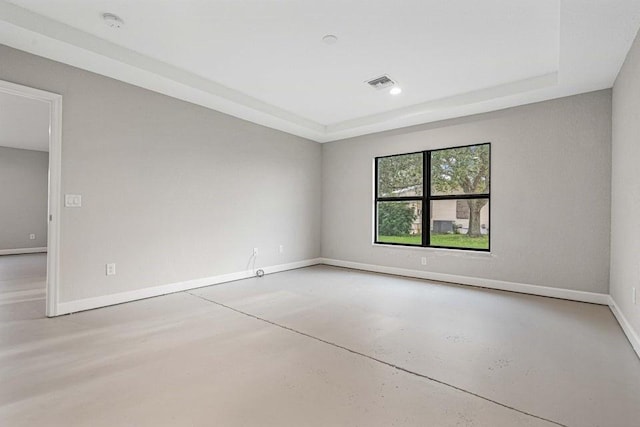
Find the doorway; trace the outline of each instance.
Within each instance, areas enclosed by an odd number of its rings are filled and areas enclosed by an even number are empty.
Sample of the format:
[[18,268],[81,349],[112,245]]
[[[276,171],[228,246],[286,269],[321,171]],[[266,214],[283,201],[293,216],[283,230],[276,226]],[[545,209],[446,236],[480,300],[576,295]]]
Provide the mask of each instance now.
[[[48,129],[45,129],[45,142],[46,147],[34,148],[27,145],[25,150],[16,142],[13,148],[19,150],[12,154],[26,156],[18,151],[43,151],[48,148],[48,166],[46,190],[46,227],[39,232],[19,232],[20,236],[24,235],[34,242],[25,244],[15,243],[18,247],[14,249],[5,249],[3,253],[11,256],[20,253],[25,254],[43,252],[42,244],[46,244],[45,315],[49,317],[56,316],[58,311],[58,297],[60,246],[60,179],[62,135],[62,96],[57,94],[0,80],[0,97],[20,100],[14,105],[26,105],[31,101],[35,101],[38,106],[46,107],[45,119],[48,123]],[[37,270],[38,257],[30,257],[26,256],[14,264],[21,268]],[[28,299],[30,292],[35,296],[34,290],[27,290],[22,293]],[[46,234],[46,242],[43,238],[42,234]],[[8,227],[7,223],[1,226]],[[6,115],[11,112],[6,110]],[[21,116],[17,115],[16,120]]]

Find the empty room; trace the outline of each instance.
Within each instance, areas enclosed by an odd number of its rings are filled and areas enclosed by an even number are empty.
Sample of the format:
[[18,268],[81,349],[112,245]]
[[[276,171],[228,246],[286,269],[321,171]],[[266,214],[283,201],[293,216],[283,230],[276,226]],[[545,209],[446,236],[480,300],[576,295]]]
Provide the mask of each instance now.
[[412,0],[392,2],[353,0],[0,0],[0,425],[9,427],[218,426],[338,426],[635,427],[640,426],[640,83],[640,0]]

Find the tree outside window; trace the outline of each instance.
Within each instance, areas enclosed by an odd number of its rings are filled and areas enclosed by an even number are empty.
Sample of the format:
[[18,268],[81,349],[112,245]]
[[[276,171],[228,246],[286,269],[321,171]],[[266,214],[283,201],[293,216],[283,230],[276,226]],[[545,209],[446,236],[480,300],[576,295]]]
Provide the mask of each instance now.
[[457,147],[376,158],[376,243],[479,250],[489,250],[490,155],[490,143]]

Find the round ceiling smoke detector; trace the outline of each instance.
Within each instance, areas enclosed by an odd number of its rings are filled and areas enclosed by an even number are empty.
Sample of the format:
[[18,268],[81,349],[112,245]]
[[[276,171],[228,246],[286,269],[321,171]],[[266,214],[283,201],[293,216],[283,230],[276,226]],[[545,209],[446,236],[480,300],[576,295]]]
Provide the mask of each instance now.
[[330,35],[325,35],[322,39],[323,42],[328,45],[335,44],[338,40],[337,36],[329,34]]
[[103,13],[102,15],[103,21],[104,19],[105,24],[112,28],[121,28],[124,24],[124,23],[121,18],[120,19],[117,15],[110,13]]

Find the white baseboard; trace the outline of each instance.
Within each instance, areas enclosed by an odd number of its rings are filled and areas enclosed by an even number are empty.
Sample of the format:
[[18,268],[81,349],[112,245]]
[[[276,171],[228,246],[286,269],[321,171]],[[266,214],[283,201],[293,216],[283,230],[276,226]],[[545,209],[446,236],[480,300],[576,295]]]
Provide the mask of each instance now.
[[321,258],[321,263],[328,265],[380,273],[466,285],[528,294],[597,304],[609,306],[636,353],[640,358],[640,337],[628,321],[612,297],[608,294],[604,294],[555,288],[542,286],[495,280],[470,277],[399,268],[374,265],[325,258]]
[[0,252],[0,256],[3,255],[16,255],[21,254],[42,253],[47,252],[47,247],[39,247],[35,248],[30,248],[8,249],[1,249]]
[[[254,277],[255,273],[250,270],[191,280],[146,288],[137,290],[78,300],[68,302],[58,303],[56,314],[61,315],[108,306],[178,292]],[[260,267],[264,270],[265,274],[269,274],[320,264],[321,260],[318,258],[266,267]]]
[[321,258],[323,264],[373,272],[452,283],[492,289],[509,291],[540,296],[550,297],[604,305],[609,305],[609,294],[604,294],[534,285],[480,278],[400,268],[375,265],[339,260],[333,259]]
[[640,356],[640,337],[636,331],[633,328],[626,318],[613,298],[610,295],[609,300],[609,306],[611,310],[631,344],[639,358]]
[[[266,274],[270,274],[320,264],[394,275],[487,288],[576,301],[605,305],[609,306],[635,351],[640,358],[640,337],[632,327],[610,295],[511,282],[408,269],[367,264],[326,258],[316,258],[290,263],[266,267],[262,267]],[[252,270],[232,273],[152,287],[132,291],[73,301],[58,304],[57,315],[61,315],[113,305],[183,291],[249,278],[255,276]]]

